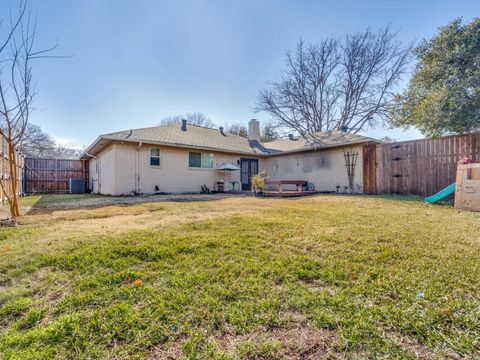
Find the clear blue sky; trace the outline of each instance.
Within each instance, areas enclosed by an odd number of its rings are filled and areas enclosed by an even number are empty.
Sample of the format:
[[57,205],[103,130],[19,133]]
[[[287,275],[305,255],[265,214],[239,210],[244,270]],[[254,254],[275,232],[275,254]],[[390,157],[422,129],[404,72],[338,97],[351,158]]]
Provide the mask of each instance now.
[[[164,117],[178,113],[203,112],[216,123],[245,123],[254,116],[263,122],[269,118],[267,114],[254,114],[252,110],[258,90],[282,68],[286,50],[295,46],[300,37],[309,42],[315,42],[327,36],[362,30],[368,26],[381,27],[389,23],[400,30],[401,40],[407,42],[432,36],[440,26],[459,16],[469,20],[480,14],[480,1],[469,0],[415,1],[411,0],[393,1],[290,1],[268,0],[236,1],[218,0],[190,1],[64,0],[30,0],[30,7],[38,16],[38,46],[43,47],[58,43],[57,54],[75,56],[69,59],[43,60],[34,64],[34,72],[38,82],[38,95],[34,105],[39,109],[32,114],[31,121],[38,124],[51,135],[72,145],[89,144],[98,134],[125,129],[155,125]],[[420,137],[417,131],[388,131],[379,129],[367,133],[373,136],[389,135],[399,139]],[[9,0],[1,0],[0,13],[3,18],[8,10]]]

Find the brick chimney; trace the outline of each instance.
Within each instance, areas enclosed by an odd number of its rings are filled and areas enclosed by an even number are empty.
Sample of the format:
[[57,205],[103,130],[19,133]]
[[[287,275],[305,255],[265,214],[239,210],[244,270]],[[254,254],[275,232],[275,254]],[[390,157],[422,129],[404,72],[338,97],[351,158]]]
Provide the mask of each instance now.
[[260,140],[260,125],[259,121],[255,119],[251,119],[249,122],[248,133],[248,140],[250,141],[254,141],[259,142]]

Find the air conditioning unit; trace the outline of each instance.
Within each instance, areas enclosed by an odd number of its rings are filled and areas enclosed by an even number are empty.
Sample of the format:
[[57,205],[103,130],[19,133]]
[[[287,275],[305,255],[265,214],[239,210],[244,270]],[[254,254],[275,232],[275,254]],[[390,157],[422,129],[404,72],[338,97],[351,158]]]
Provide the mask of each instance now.
[[69,181],[69,193],[72,194],[81,194],[85,193],[85,180],[82,178],[70,178]]

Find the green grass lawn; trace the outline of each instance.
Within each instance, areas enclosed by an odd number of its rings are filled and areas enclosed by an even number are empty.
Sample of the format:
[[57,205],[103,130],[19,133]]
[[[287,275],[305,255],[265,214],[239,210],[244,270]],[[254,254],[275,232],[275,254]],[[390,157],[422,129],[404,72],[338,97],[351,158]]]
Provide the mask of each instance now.
[[45,358],[262,359],[375,358],[480,358],[480,214],[454,210],[450,207],[429,205],[414,201],[398,201],[392,198],[337,196],[316,196],[307,198],[286,200],[274,199],[234,198],[205,202],[153,203],[53,211],[26,216],[19,227],[0,229],[0,358],[33,359]]
[[21,204],[25,206],[43,206],[48,204],[67,203],[71,203],[80,200],[95,198],[99,198],[102,196],[95,194],[48,194],[46,195],[38,194],[36,195],[30,195],[25,197],[21,199]]

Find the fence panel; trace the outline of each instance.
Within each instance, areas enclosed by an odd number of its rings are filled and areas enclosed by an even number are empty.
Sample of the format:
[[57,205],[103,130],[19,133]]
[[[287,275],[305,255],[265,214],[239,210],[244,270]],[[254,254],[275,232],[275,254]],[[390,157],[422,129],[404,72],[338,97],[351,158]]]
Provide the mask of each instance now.
[[[434,139],[425,139],[377,145],[375,153],[370,151],[366,153],[364,147],[364,156],[369,155],[370,159],[364,159],[364,165],[375,161],[376,167],[376,185],[368,187],[366,193],[374,193],[369,190],[375,187],[378,194],[409,194],[426,196],[437,192],[455,181],[457,162],[463,158],[468,157],[474,162],[480,162],[480,133],[450,136]],[[372,176],[368,171],[366,176]],[[369,183],[364,180],[364,184]]]
[[69,186],[69,179],[73,178],[78,179],[80,178],[85,180],[86,189],[88,192],[88,162],[83,160],[61,159],[38,158],[26,157],[25,159],[24,190],[25,193],[67,193],[70,191]]

